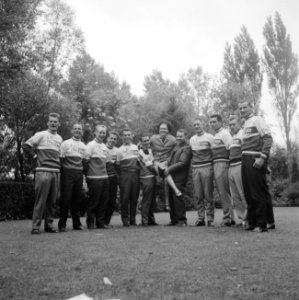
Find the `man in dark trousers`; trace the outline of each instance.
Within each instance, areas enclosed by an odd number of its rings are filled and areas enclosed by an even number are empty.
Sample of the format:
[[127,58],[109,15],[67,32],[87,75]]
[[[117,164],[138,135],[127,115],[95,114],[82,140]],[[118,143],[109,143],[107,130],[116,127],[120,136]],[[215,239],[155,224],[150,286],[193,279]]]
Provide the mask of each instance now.
[[106,126],[98,124],[100,125],[96,125],[95,134],[95,139],[88,143],[86,147],[85,157],[84,162],[87,182],[89,190],[89,199],[86,211],[87,215],[86,220],[88,230],[97,228],[104,229],[110,228],[105,225],[104,219],[105,215],[106,203],[108,198],[109,190],[108,176],[106,168],[106,163],[108,156],[108,150],[106,146],[103,142],[106,136],[107,129]]
[[123,145],[119,149],[117,157],[117,163],[119,166],[120,174],[119,179],[120,193],[121,211],[121,215],[123,226],[136,226],[136,213],[137,203],[139,195],[139,176],[138,149],[137,145],[132,143],[133,136],[130,129],[127,128],[123,130],[122,140],[123,138]]
[[109,195],[107,201],[105,215],[104,219],[105,225],[109,225],[116,206],[117,190],[118,183],[117,172],[116,162],[117,158],[117,154],[118,148],[114,146],[116,145],[118,138],[118,134],[114,131],[112,131],[108,133],[108,135],[106,145],[108,149],[108,156],[106,164],[107,174],[108,174],[109,190]]
[[156,194],[155,191],[156,179],[155,181],[156,171],[154,165],[154,158],[152,152],[150,148],[150,140],[149,135],[143,134],[141,138],[141,148],[139,151],[140,173],[140,183],[142,188],[143,194],[141,205],[141,212],[142,226],[148,226],[159,225],[155,221],[154,214],[155,202],[155,198]]
[[184,129],[177,130],[176,139],[176,144],[168,160],[168,167],[164,171],[164,175],[166,176],[170,174],[172,177],[174,182],[178,189],[182,192],[182,196],[177,196],[173,189],[169,189],[169,197],[171,225],[176,225],[182,227],[187,226],[186,209],[184,199],[184,191],[188,178],[190,163],[192,154],[190,146],[188,145],[185,137],[185,133]]
[[243,127],[242,160],[242,178],[245,197],[248,205],[248,210],[247,217],[248,225],[247,230],[252,230],[256,232],[264,232],[275,227],[274,217],[271,197],[266,179],[267,167],[270,151],[273,141],[270,131],[264,119],[258,116],[253,115],[251,106],[248,102],[242,101],[238,106],[241,117],[245,119]]
[[74,124],[72,130],[73,137],[63,142],[60,149],[60,156],[62,169],[61,170],[61,188],[60,211],[60,218],[58,224],[59,232],[65,232],[69,208],[70,208],[73,225],[73,230],[82,230],[82,225],[80,221],[80,213],[81,195],[83,180],[83,166],[82,161],[84,157],[86,145],[81,140],[83,132],[82,125],[80,124]]

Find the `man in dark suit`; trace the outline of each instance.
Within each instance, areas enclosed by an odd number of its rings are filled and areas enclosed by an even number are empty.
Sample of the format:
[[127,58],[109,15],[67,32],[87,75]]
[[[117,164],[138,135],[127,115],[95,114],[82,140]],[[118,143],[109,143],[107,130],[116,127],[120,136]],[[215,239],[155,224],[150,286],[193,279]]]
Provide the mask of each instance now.
[[164,171],[164,176],[171,175],[176,186],[183,193],[178,197],[171,187],[169,190],[170,192],[169,198],[170,210],[170,215],[171,221],[169,225],[176,225],[182,227],[187,226],[186,209],[184,199],[184,190],[187,182],[189,171],[191,156],[192,156],[190,147],[187,143],[185,136],[185,130],[181,129],[177,131],[176,138],[176,144],[170,155],[168,159],[168,167]]

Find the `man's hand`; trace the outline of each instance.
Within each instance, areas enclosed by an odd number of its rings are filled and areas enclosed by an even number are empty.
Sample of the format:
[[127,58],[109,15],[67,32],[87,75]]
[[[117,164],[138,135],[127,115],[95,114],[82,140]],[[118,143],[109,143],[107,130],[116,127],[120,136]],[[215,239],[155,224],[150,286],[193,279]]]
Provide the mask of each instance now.
[[256,168],[260,169],[264,164],[265,162],[264,158],[260,157],[259,158],[255,158],[255,163],[254,161],[253,167]]

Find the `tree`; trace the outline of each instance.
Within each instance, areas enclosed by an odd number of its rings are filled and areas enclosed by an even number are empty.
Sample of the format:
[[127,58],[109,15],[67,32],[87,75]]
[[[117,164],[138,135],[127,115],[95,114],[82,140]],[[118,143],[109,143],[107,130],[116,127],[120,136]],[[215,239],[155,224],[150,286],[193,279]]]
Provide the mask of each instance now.
[[[290,136],[292,121],[297,108],[297,98],[299,91],[298,77],[299,73],[298,56],[293,52],[291,40],[289,34],[287,34],[286,28],[278,12],[275,13],[274,24],[271,17],[268,18],[264,27],[263,33],[266,43],[264,47],[264,64],[268,79],[268,84],[270,91],[273,96],[278,115],[281,119],[284,132],[285,140],[288,154],[291,155],[291,141]],[[289,158],[289,174],[291,174],[291,161]]]
[[84,40],[82,32],[76,25],[74,21],[74,13],[70,7],[60,0],[45,0],[39,8],[40,10],[40,16],[37,21],[35,29],[30,36],[28,41],[37,54],[37,58],[38,62],[35,66],[35,70],[47,81],[48,89],[48,95],[51,88],[59,89],[60,84],[67,74],[68,69],[73,61],[84,47]]
[[201,67],[194,68],[190,68],[187,73],[183,73],[180,77],[178,84],[180,90],[185,101],[192,102],[196,111],[198,115],[206,115],[210,114],[213,109],[214,102],[212,91],[212,86],[213,82],[212,78],[209,74],[205,73]]
[[233,51],[231,45],[227,43],[224,52],[224,59],[222,71],[222,78],[221,83],[217,92],[218,97],[220,98],[223,106],[228,106],[231,111],[232,112],[236,110],[239,102],[243,100],[249,100],[253,106],[255,114],[257,114],[259,110],[260,100],[261,96],[262,80],[263,80],[259,56],[254,44],[245,26],[242,26],[240,34],[234,38]]
[[17,76],[21,72],[28,69],[30,66],[30,58],[31,54],[25,43],[28,33],[34,26],[37,15],[37,7],[41,0],[1,0],[0,5],[0,79],[1,85],[4,85],[7,78],[11,79]]

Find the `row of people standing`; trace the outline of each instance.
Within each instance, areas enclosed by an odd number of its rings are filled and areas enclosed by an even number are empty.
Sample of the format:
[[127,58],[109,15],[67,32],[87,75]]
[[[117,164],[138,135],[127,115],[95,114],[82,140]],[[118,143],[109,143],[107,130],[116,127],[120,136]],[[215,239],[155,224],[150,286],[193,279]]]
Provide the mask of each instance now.
[[89,196],[86,221],[88,229],[99,228],[108,228],[115,207],[118,179],[120,191],[121,217],[124,226],[136,226],[136,210],[140,184],[143,191],[141,210],[143,226],[156,225],[154,215],[156,178],[164,178],[166,201],[170,207],[170,225],[187,226],[184,193],[191,164],[195,196],[198,206],[198,219],[195,226],[204,226],[206,217],[208,226],[214,226],[214,210],[213,187],[214,178],[221,199],[223,210],[223,225],[228,226],[235,224],[233,203],[236,209],[238,218],[244,223],[248,221],[247,229],[262,232],[267,230],[267,223],[271,228],[275,227],[271,199],[266,182],[266,167],[272,140],[270,133],[262,118],[251,116],[249,103],[244,102],[239,104],[241,116],[246,119],[243,132],[239,130],[240,123],[237,115],[230,119],[230,125],[233,137],[222,127],[221,116],[217,115],[210,116],[210,126],[216,132],[214,136],[203,131],[202,121],[198,118],[193,123],[196,133],[190,140],[190,146],[187,142],[184,130],[179,130],[175,138],[168,133],[168,124],[160,123],[159,134],[151,137],[145,134],[141,139],[141,150],[132,141],[132,133],[130,129],[123,130],[123,145],[119,148],[115,147],[118,136],[116,132],[109,132],[106,144],[104,142],[108,129],[102,125],[96,125],[95,139],[85,146],[81,141],[82,127],[79,123],[73,126],[73,138],[63,142],[57,131],[59,124],[59,114],[49,114],[48,130],[37,133],[24,144],[24,152],[29,153],[36,149],[37,163],[35,182],[36,199],[34,208],[32,233],[39,233],[42,217],[45,212],[45,232],[56,232],[53,226],[53,207],[60,182],[59,173],[61,167],[61,214],[58,226],[59,231],[65,231],[68,212],[70,205],[74,229],[82,229],[79,214],[79,207],[84,172],[89,188]]

